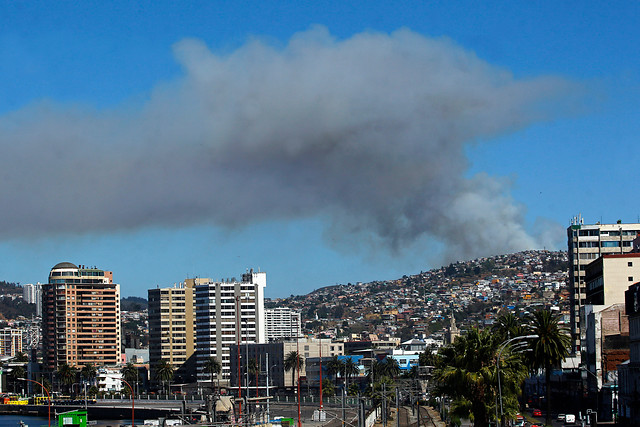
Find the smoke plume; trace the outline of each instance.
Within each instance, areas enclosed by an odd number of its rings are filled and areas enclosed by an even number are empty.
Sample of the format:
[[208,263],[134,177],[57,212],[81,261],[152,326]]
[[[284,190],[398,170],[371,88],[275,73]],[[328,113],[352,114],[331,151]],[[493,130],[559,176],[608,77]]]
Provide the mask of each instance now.
[[324,28],[314,28],[293,37],[286,46],[277,48],[255,39],[231,53],[216,54],[198,40],[182,40],[174,46],[175,56],[185,71],[179,80],[158,85],[142,105],[127,105],[107,111],[42,101],[0,117],[0,163],[2,214],[0,238],[136,229],[147,226],[177,227],[205,223],[234,228],[259,221],[306,218],[320,215],[329,219],[331,229],[368,234],[395,250],[423,238],[441,241],[450,255],[460,258],[539,246],[523,227],[522,210],[509,196],[509,184],[485,174],[469,177],[465,147],[555,116],[558,102],[571,90],[571,83],[555,77],[519,79],[445,39],[431,39],[404,29],[390,34],[362,33],[345,40],[335,40]]

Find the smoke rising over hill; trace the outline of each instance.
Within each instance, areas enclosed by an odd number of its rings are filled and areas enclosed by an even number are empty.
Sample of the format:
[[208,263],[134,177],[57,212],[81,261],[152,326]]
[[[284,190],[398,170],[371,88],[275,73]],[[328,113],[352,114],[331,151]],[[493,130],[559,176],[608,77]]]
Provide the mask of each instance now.
[[422,238],[438,239],[453,258],[468,258],[491,253],[504,253],[543,245],[524,229],[521,207],[510,198],[508,184],[485,173],[468,178],[465,146],[554,117],[574,85],[557,77],[518,79],[445,39],[430,39],[405,29],[390,34],[362,33],[345,40],[335,40],[324,28],[314,28],[293,37],[286,46],[278,49],[256,39],[228,54],[218,55],[197,40],[182,40],[173,47],[185,74],[177,81],[157,85],[143,106],[127,105],[107,111],[43,101],[0,117],[0,142],[2,146],[0,199],[5,207],[0,225],[0,238],[136,229],[148,226],[180,227],[204,222],[233,228],[259,221],[304,218],[320,215],[329,219],[329,229],[350,235],[367,235],[395,250]]

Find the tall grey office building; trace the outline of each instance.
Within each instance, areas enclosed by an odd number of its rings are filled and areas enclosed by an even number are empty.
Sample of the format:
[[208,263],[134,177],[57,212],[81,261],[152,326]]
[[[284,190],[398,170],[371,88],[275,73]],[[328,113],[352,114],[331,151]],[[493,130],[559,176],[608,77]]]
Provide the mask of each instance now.
[[264,292],[266,285],[266,273],[251,270],[242,275],[242,280],[213,281],[209,279],[200,278],[195,280],[196,340],[196,353],[199,381],[205,381],[210,379],[210,375],[204,372],[204,363],[210,358],[215,358],[222,364],[222,384],[228,383],[230,375],[230,346],[234,344],[257,343],[265,343],[265,333]]
[[584,224],[583,218],[579,216],[572,219],[571,224],[567,229],[568,243],[569,281],[571,308],[572,353],[581,354],[581,342],[586,332],[582,328],[584,321],[581,317],[581,312],[586,302],[587,291],[585,281],[585,271],[588,264],[603,255],[628,253],[632,248],[632,242],[640,230],[640,223],[624,224],[620,222],[613,224]]

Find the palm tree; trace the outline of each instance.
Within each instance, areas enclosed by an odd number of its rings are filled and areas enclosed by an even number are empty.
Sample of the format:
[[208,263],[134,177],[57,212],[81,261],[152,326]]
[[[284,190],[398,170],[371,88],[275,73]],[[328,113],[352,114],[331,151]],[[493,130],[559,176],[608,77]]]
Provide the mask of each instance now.
[[213,385],[213,375],[215,374],[218,380],[218,390],[219,388],[219,375],[222,369],[221,363],[219,362],[217,358],[213,357],[209,357],[204,364],[204,372],[210,374],[210,381]]
[[566,358],[569,353],[570,338],[564,329],[560,328],[559,323],[559,318],[547,310],[540,310],[533,313],[530,320],[530,332],[538,336],[530,341],[530,346],[532,350],[531,358],[534,368],[543,368],[545,372],[546,398],[546,423],[551,424],[550,399],[550,381],[552,368],[559,365]]
[[255,376],[256,396],[257,398],[258,396],[258,375],[260,371],[258,360],[254,358],[255,359],[249,359],[248,362],[248,368],[249,374],[251,374]]
[[345,386],[352,376],[358,375],[360,371],[359,370],[358,364],[354,361],[352,357],[346,358],[343,364],[344,365],[345,381]]
[[396,378],[400,375],[401,371],[397,360],[391,357],[387,356],[384,361],[384,362],[379,364],[380,366],[382,376],[386,376],[392,379]]
[[77,370],[69,365],[65,363],[60,365],[56,373],[57,376],[60,382],[63,386],[67,386],[67,391],[70,386],[74,383],[77,375]]
[[500,335],[503,341],[519,336],[522,336],[526,334],[526,330],[525,326],[517,316],[511,312],[505,312],[498,317],[492,328],[492,330]]
[[[138,380],[138,369],[132,364],[134,363],[128,362],[120,371],[123,376],[123,379],[130,384],[137,384]],[[125,387],[125,392],[129,390]]]
[[168,361],[161,359],[155,368],[155,381],[162,381],[164,389],[165,382],[171,382],[174,376],[174,369],[172,365]]
[[[442,365],[434,372],[441,393],[451,396],[454,400],[451,410],[455,416],[472,416],[475,426],[482,427],[488,426],[497,397],[497,385],[496,352],[502,341],[500,336],[487,330],[481,331],[473,327],[466,335],[458,337],[454,343],[441,349]],[[510,353],[508,357],[501,359],[500,372],[504,393],[507,397],[507,412],[514,410],[511,406],[518,401],[510,395],[517,395],[520,385],[525,379],[527,372],[517,353]]]
[[327,364],[327,372],[330,377],[333,377],[334,383],[336,382],[336,376],[342,372],[343,370],[343,363],[336,354],[331,359]]
[[297,369],[299,375],[300,368],[301,370],[304,365],[304,358],[301,357],[297,351],[291,351],[286,357],[284,361],[284,365],[285,371],[292,370],[292,384],[296,385],[295,384],[295,380],[296,370]]
[[89,363],[89,364],[83,366],[80,372],[81,379],[82,378],[87,382],[91,383],[96,377],[97,375],[97,368],[93,365]]

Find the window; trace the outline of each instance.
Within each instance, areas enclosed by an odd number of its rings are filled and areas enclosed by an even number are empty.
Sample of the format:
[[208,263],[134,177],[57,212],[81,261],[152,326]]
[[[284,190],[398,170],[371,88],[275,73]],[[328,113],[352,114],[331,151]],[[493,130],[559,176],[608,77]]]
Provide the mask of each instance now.
[[601,247],[620,247],[620,242],[618,241],[602,241],[601,243]]
[[629,276],[628,279],[628,281],[632,282],[633,280],[633,276]]
[[633,266],[633,262],[628,262],[627,266],[628,264],[628,267],[632,267]]

